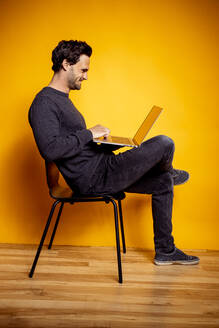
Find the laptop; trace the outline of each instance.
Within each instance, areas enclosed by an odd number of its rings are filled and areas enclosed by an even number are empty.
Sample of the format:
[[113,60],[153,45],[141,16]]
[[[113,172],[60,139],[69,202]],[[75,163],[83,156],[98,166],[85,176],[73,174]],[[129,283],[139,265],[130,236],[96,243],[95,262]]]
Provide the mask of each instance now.
[[140,146],[155,122],[159,116],[163,109],[157,106],[153,106],[151,110],[143,122],[133,138],[120,137],[114,136],[102,137],[98,138],[94,138],[93,141],[97,143],[109,144],[116,145],[132,147],[136,147]]

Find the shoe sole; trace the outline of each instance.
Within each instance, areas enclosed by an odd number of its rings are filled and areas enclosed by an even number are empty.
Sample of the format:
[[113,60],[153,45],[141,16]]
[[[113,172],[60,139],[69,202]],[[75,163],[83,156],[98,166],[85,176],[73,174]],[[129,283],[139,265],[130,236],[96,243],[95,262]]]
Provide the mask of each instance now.
[[162,261],[154,260],[154,263],[157,265],[169,265],[176,264],[187,265],[191,265],[198,264],[199,262],[199,260],[187,261]]

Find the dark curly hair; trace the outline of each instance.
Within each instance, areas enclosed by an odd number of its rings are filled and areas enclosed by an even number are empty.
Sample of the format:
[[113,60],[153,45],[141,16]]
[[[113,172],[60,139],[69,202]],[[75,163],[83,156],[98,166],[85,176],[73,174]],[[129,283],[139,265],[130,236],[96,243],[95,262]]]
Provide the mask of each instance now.
[[84,54],[90,57],[92,53],[92,48],[85,42],[75,40],[71,40],[67,41],[65,40],[61,40],[56,47],[52,52],[52,60],[53,64],[52,69],[54,72],[58,72],[61,69],[63,60],[66,59],[69,63],[73,65],[77,63],[79,61],[80,55]]

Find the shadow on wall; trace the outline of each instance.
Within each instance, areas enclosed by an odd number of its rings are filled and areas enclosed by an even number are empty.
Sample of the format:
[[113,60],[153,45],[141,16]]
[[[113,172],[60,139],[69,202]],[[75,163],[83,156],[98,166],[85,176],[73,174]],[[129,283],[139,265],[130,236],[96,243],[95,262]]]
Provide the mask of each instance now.
[[133,247],[144,248],[151,248],[151,243],[153,246],[153,224],[151,206],[151,196],[149,195],[138,194],[126,193],[126,199],[123,206],[124,210],[124,223],[126,238],[128,240],[128,244]]
[[9,242],[31,242],[37,238],[39,227],[41,227],[43,222],[42,213],[47,213],[49,208],[49,199],[46,185],[44,163],[43,161],[39,161],[39,156],[36,149],[34,149],[31,135],[20,137],[8,152],[9,156],[5,161],[5,166],[4,171],[7,176],[7,185],[4,204],[6,213],[8,211],[8,216],[12,223],[11,232],[9,238]]

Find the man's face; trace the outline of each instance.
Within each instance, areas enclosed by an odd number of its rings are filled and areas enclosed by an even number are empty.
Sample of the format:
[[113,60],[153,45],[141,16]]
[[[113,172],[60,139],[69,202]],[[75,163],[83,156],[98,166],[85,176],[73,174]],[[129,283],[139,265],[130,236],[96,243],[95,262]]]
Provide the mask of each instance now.
[[69,65],[69,69],[67,71],[68,86],[70,90],[80,90],[81,88],[81,84],[83,80],[87,80],[87,73],[89,69],[90,58],[89,57],[85,55],[81,55],[79,60],[76,64],[72,65]]

